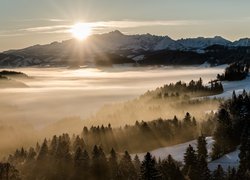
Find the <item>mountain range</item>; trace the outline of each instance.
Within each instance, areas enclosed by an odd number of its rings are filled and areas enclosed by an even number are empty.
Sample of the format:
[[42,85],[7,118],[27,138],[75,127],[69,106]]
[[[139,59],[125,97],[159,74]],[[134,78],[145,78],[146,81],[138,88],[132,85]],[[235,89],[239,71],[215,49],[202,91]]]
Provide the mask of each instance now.
[[88,39],[82,42],[79,42],[73,39],[60,42],[54,42],[50,44],[33,46],[22,49],[15,50],[11,50],[0,53],[0,67],[7,67],[40,66],[63,66],[86,65],[92,64],[101,65],[106,65],[130,63],[145,64],[200,64],[208,61],[213,64],[228,63],[232,61],[243,60],[249,61],[248,55],[250,50],[250,38],[245,38],[232,42],[222,37],[218,36],[207,38],[203,37],[174,40],[167,36],[158,36],[149,34],[135,35],[126,35],[117,30],[108,33],[91,35]]

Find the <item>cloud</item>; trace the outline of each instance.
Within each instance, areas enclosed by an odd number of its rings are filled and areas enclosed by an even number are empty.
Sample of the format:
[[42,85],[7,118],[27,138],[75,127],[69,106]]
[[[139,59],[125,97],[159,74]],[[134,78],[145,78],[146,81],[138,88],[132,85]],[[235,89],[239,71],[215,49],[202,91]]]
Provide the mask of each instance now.
[[172,20],[162,21],[164,20],[156,21],[136,21],[124,20],[122,21],[103,21],[99,22],[89,23],[91,26],[91,24],[96,27],[96,26],[107,27],[127,28],[145,27],[148,26],[179,26],[195,24],[198,22],[194,21],[188,21],[182,20],[184,21],[178,20]]
[[72,27],[69,25],[56,25],[54,26],[49,26],[33,27],[24,29],[20,29],[21,31],[36,32],[44,32],[58,30],[62,30],[69,29]]
[[26,34],[21,33],[14,33],[12,34],[0,34],[0,37],[9,37],[22,36]]
[[[90,22],[86,22],[87,25],[93,28],[94,32],[98,29],[98,32],[105,32],[110,28],[120,29],[131,28],[155,26],[183,26],[188,25],[197,24],[197,21],[174,20],[166,20],[144,21],[138,21],[126,20],[122,20],[120,21],[104,21]],[[74,22],[68,20],[60,19],[42,19],[51,22],[67,22],[67,24],[42,26],[30,27],[16,30],[3,32],[1,33],[0,31],[0,37],[17,36],[19,36],[31,34],[46,34],[69,33],[74,23]]]
[[[134,28],[138,27],[155,26],[181,26],[193,24],[198,23],[194,21],[177,21],[173,20],[165,21],[137,21],[124,20],[120,21],[105,21],[91,22],[87,22],[85,23],[95,29],[116,28]],[[34,27],[23,29],[22,30],[30,32],[46,32],[51,31],[51,32],[55,31],[60,32],[60,31],[65,32],[71,28],[73,23],[71,25],[67,24],[68,25],[60,25],[48,26]],[[51,19],[51,21],[54,21],[59,22],[63,21],[65,20]]]

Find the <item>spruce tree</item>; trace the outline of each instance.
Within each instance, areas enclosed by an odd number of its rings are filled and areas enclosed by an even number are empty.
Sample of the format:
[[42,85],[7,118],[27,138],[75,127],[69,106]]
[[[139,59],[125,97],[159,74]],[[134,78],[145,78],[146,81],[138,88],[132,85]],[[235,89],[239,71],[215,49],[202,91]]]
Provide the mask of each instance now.
[[197,156],[195,152],[195,151],[191,145],[189,145],[184,155],[184,161],[183,174],[191,179],[195,179],[194,180],[198,179],[198,175],[197,162]]
[[202,156],[206,158],[208,157],[206,145],[207,145],[206,138],[204,135],[202,135],[198,137],[197,142],[197,154],[198,158]]
[[107,168],[108,164],[106,158],[106,157],[101,147],[99,147],[99,148],[95,145],[92,152],[92,174],[94,179],[108,179],[108,175]]
[[167,159],[165,159],[160,163],[160,167],[159,168],[162,178],[162,179],[173,180],[184,180],[184,178],[181,172],[179,167],[175,161],[172,157],[171,155],[168,155]]
[[82,163],[82,149],[79,147],[78,147],[75,152],[74,157],[74,165],[76,168],[81,167]]
[[81,165],[82,169],[83,179],[88,179],[90,172],[90,158],[88,153],[85,149],[82,154],[82,167]]
[[136,172],[138,179],[140,175],[140,171],[141,163],[137,154],[136,154],[134,158],[133,162]]
[[191,125],[192,121],[191,120],[191,116],[189,112],[187,112],[183,120],[184,125],[189,126]]
[[35,159],[36,153],[34,148],[32,146],[29,150],[27,157],[27,160],[31,161]]
[[217,117],[217,126],[214,135],[215,142],[213,146],[213,150],[212,157],[214,159],[216,159],[229,152],[234,148],[233,142],[232,141],[233,137],[233,133],[232,120],[231,120],[229,112],[225,109],[223,108],[219,110]]
[[209,171],[208,166],[207,159],[202,155],[198,157],[197,167],[199,180],[206,180],[210,179],[210,169]]
[[206,139],[204,135],[202,135],[198,137],[197,142],[197,166],[199,173],[198,172],[199,178],[201,180],[206,180],[210,178],[210,172],[208,168],[207,157],[208,157],[206,145]]
[[37,159],[39,161],[45,160],[47,158],[48,154],[48,149],[47,140],[45,139],[40,149]]
[[49,153],[51,156],[55,156],[58,144],[57,137],[58,136],[53,136],[49,149]]
[[136,179],[136,171],[131,159],[131,157],[127,151],[126,150],[121,160],[120,161],[118,171],[118,178],[123,180],[132,179]]
[[161,177],[156,167],[156,162],[154,158],[152,158],[151,154],[148,152],[145,156],[143,162],[142,160],[141,169],[141,178],[144,180],[150,180],[161,179]]
[[77,135],[73,143],[73,151],[77,151],[76,150],[79,146],[82,150],[83,148],[84,150],[85,144],[82,138],[81,139],[79,135]]
[[110,154],[109,160],[108,161],[110,173],[110,179],[115,180],[113,179],[117,179],[118,175],[118,168],[117,155],[114,149],[112,147]]
[[240,155],[239,153],[240,163],[238,173],[239,176],[243,178],[245,176],[246,172],[250,170],[250,128],[246,127],[242,135],[240,149]]

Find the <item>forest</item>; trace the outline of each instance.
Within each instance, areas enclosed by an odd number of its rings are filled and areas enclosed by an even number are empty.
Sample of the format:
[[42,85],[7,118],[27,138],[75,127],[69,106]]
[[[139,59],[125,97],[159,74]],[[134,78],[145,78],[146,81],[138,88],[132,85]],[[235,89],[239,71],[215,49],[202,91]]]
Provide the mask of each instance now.
[[151,121],[159,118],[166,119],[170,119],[176,116],[181,119],[188,112],[194,116],[200,121],[206,118],[206,111],[209,110],[213,111],[217,109],[220,103],[224,99],[216,98],[206,98],[206,96],[216,95],[223,92],[223,87],[220,81],[213,80],[208,83],[204,83],[200,77],[197,81],[193,80],[187,83],[181,81],[174,83],[166,84],[153,90],[149,90],[137,98],[125,102],[110,104],[104,106],[94,115],[88,118],[84,121],[88,126],[104,124],[107,125],[110,123],[114,127],[119,127],[125,124],[132,125],[137,121],[143,120],[144,121]]
[[[55,135],[50,138],[46,138],[41,142],[38,141],[35,146],[28,148],[21,147],[4,159],[0,165],[0,179],[91,179],[181,179],[189,179],[193,180],[208,179],[245,179],[249,179],[250,161],[249,151],[250,127],[249,121],[250,113],[250,106],[249,93],[243,90],[243,93],[238,95],[234,92],[231,99],[220,101],[220,105],[217,111],[206,114],[205,119],[198,119],[187,111],[182,118],[175,116],[172,118],[160,118],[149,121],[137,121],[133,124],[113,127],[111,123],[107,125],[103,125],[83,126],[81,134],[72,134],[64,133],[60,135]],[[147,92],[138,99],[147,98],[153,100],[157,99],[180,98],[183,94],[190,100],[191,97],[198,97],[201,95],[194,92],[209,94],[220,92],[224,90],[220,82],[213,81],[210,86],[204,86],[201,79],[197,81],[192,81],[188,84],[180,82],[173,84],[166,85],[155,90]],[[163,159],[157,159],[148,152],[154,149],[181,143],[189,141],[197,138],[197,149],[190,145],[187,147],[183,163],[175,160],[170,154]],[[210,160],[218,159],[225,154],[235,150],[235,149],[240,148],[240,165],[238,168],[230,167],[226,170],[219,165],[215,171],[209,171],[208,164]],[[208,154],[205,137],[212,136],[215,141],[213,145],[212,153]],[[143,160],[136,155],[138,152],[147,152]]]
[[218,74],[217,77],[218,80],[223,81],[236,81],[246,79],[247,75],[248,77],[249,69],[249,65],[248,63],[240,62],[235,62],[231,64],[225,69],[225,71],[222,75]]
[[[236,95],[234,91],[231,99],[221,103],[220,107],[217,113],[211,115],[210,120],[203,126],[209,129],[206,133],[191,115],[188,112],[183,119],[179,120],[175,117],[171,120],[157,120],[150,122],[138,122],[133,126],[126,126],[122,128],[113,129],[110,125],[106,127],[92,127],[89,129],[85,127],[80,135],[74,135],[71,137],[67,134],[63,134],[59,136],[55,136],[51,139],[44,139],[43,143],[39,144],[26,150],[25,148],[18,149],[7,158],[7,162],[1,165],[1,177],[6,176],[6,169],[9,169],[10,173],[13,177],[27,179],[106,179],[198,179],[240,179],[249,179],[250,161],[249,150],[250,128],[249,123],[250,105],[249,94],[245,91],[241,95]],[[150,153],[146,153],[143,161],[139,160],[138,156],[132,157],[129,152],[133,152],[132,147],[137,151],[136,146],[133,147],[133,140],[148,143],[140,143],[141,148],[147,148],[148,144],[153,143],[155,139],[159,140],[160,138],[164,140],[175,139],[186,141],[190,138],[191,139],[197,138],[197,150],[190,145],[187,147],[183,164],[174,160],[170,155],[164,159],[155,159]],[[212,159],[216,159],[227,153],[232,151],[239,146],[240,150],[240,164],[239,168],[230,168],[226,171],[219,165],[215,171],[211,172],[207,166],[210,154],[207,153],[205,136],[213,135],[215,141],[211,155]],[[127,139],[127,147],[124,142],[122,138]],[[197,127],[201,128],[197,133]],[[191,131],[186,131],[187,127]],[[123,136],[119,137],[119,134],[123,134]],[[153,138],[153,134],[158,136]],[[118,141],[117,137],[121,138]],[[130,149],[128,144],[131,144]]]

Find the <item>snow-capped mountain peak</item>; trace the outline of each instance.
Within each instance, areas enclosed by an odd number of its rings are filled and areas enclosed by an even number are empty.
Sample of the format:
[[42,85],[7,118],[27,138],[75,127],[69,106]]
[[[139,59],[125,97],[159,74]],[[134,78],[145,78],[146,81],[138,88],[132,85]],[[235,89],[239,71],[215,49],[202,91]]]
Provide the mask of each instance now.
[[189,49],[203,49],[209,46],[214,45],[221,45],[226,46],[231,44],[231,41],[225,39],[220,36],[214,36],[216,37],[209,38],[201,37],[193,38],[181,39],[176,41],[178,42],[186,48]]
[[233,41],[233,46],[239,47],[239,46],[243,47],[248,46],[250,46],[250,38],[243,38],[238,40],[234,42]]

